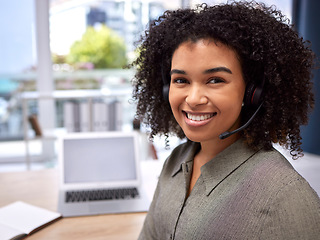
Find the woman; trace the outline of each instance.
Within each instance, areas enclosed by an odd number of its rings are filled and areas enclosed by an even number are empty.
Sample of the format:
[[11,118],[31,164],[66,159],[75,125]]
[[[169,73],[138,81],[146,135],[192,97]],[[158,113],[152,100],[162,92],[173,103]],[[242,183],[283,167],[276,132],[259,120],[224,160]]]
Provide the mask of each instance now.
[[175,148],[164,164],[153,200],[142,230],[139,239],[317,239],[320,235],[320,202],[318,196],[305,180],[292,167],[285,158],[272,147],[272,143],[277,143],[290,149],[293,159],[302,155],[299,126],[307,123],[308,113],[313,108],[314,102],[310,80],[313,63],[313,54],[307,45],[288,25],[283,15],[278,10],[254,3],[233,3],[211,7],[203,5],[194,10],[188,9],[167,12],[151,24],[139,49],[140,55],[134,63],[137,67],[136,78],[134,82],[134,97],[137,101],[137,115],[151,127],[151,136],[158,134],[168,135],[172,133],[182,138],[186,137],[188,141]]

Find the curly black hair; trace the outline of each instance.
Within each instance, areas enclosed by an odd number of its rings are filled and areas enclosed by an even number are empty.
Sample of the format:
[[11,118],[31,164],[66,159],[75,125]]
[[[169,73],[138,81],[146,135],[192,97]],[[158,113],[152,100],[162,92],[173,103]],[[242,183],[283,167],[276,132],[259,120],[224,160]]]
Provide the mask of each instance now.
[[[163,87],[170,83],[171,60],[173,53],[182,42],[189,41],[195,41],[209,38],[226,45],[238,54],[246,84],[253,81],[257,86],[264,82],[263,106],[249,126],[241,134],[251,148],[262,146],[266,149],[270,149],[273,143],[277,143],[289,149],[293,158],[302,157],[300,126],[307,124],[309,112],[314,108],[314,96],[312,92],[311,73],[314,66],[314,55],[310,48],[310,42],[303,40],[293,28],[286,17],[278,10],[274,6],[268,7],[264,4],[253,2],[240,2],[211,6],[204,4],[199,5],[194,9],[182,9],[166,12],[156,20],[151,22],[140,42],[139,48],[139,55],[132,65],[136,67],[136,73],[133,82],[133,98],[137,104],[137,117],[151,128],[151,139],[157,134],[168,136],[171,132],[181,138],[186,137],[174,118],[169,103],[163,99]],[[242,112],[242,122],[246,121],[252,114],[254,110],[249,108],[244,108]]]

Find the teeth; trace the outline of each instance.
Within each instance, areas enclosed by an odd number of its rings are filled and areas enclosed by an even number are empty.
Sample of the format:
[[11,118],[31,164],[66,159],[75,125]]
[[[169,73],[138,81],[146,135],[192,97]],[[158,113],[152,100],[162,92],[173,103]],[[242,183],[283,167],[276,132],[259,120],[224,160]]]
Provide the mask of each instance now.
[[192,120],[195,121],[202,121],[210,118],[214,116],[216,114],[210,114],[196,115],[188,113],[187,114],[187,118]]

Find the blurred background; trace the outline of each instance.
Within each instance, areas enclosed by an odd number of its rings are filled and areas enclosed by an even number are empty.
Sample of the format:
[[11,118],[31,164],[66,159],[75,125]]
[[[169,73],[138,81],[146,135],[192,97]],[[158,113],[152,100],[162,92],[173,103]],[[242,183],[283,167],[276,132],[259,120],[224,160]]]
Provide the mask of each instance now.
[[[144,128],[134,123],[135,107],[131,100],[131,80],[134,74],[134,69],[123,68],[136,57],[136,43],[150,21],[157,18],[166,10],[194,6],[202,2],[198,0],[11,0],[1,2],[0,15],[0,171],[20,170],[56,167],[56,137],[59,132],[106,131],[130,131],[135,128]],[[320,8],[319,1],[279,0],[261,0],[269,6],[273,4],[285,14],[295,26],[301,36],[312,41],[313,49],[319,57],[320,28],[317,12]],[[295,164],[304,172],[303,168],[318,175],[320,158],[319,131],[319,108],[317,103],[316,109],[311,116],[310,124],[302,129],[303,140],[303,148],[312,163],[309,167],[298,160]],[[159,153],[165,148],[162,140],[156,138],[154,144]],[[315,71],[314,76],[316,94],[318,103],[319,77],[318,71]],[[103,126],[103,117],[95,113],[104,111],[108,116],[109,126]],[[227,2],[210,0],[205,3],[216,4]],[[179,140],[172,137],[171,145],[179,144]]]

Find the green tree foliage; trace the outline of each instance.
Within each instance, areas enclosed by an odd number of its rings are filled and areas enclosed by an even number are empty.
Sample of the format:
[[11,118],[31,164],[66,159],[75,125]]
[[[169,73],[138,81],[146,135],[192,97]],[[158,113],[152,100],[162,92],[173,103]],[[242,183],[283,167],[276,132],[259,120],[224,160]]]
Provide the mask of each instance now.
[[95,68],[121,68],[127,64],[125,43],[121,37],[116,34],[113,30],[109,28],[103,25],[98,29],[92,27],[88,27],[81,40],[74,43],[71,47],[69,55],[67,57],[67,62],[71,64],[80,63],[93,63]]
[[64,58],[67,58],[63,55],[59,55],[54,53],[52,55],[52,62],[55,64],[61,64],[66,63],[66,59]]

